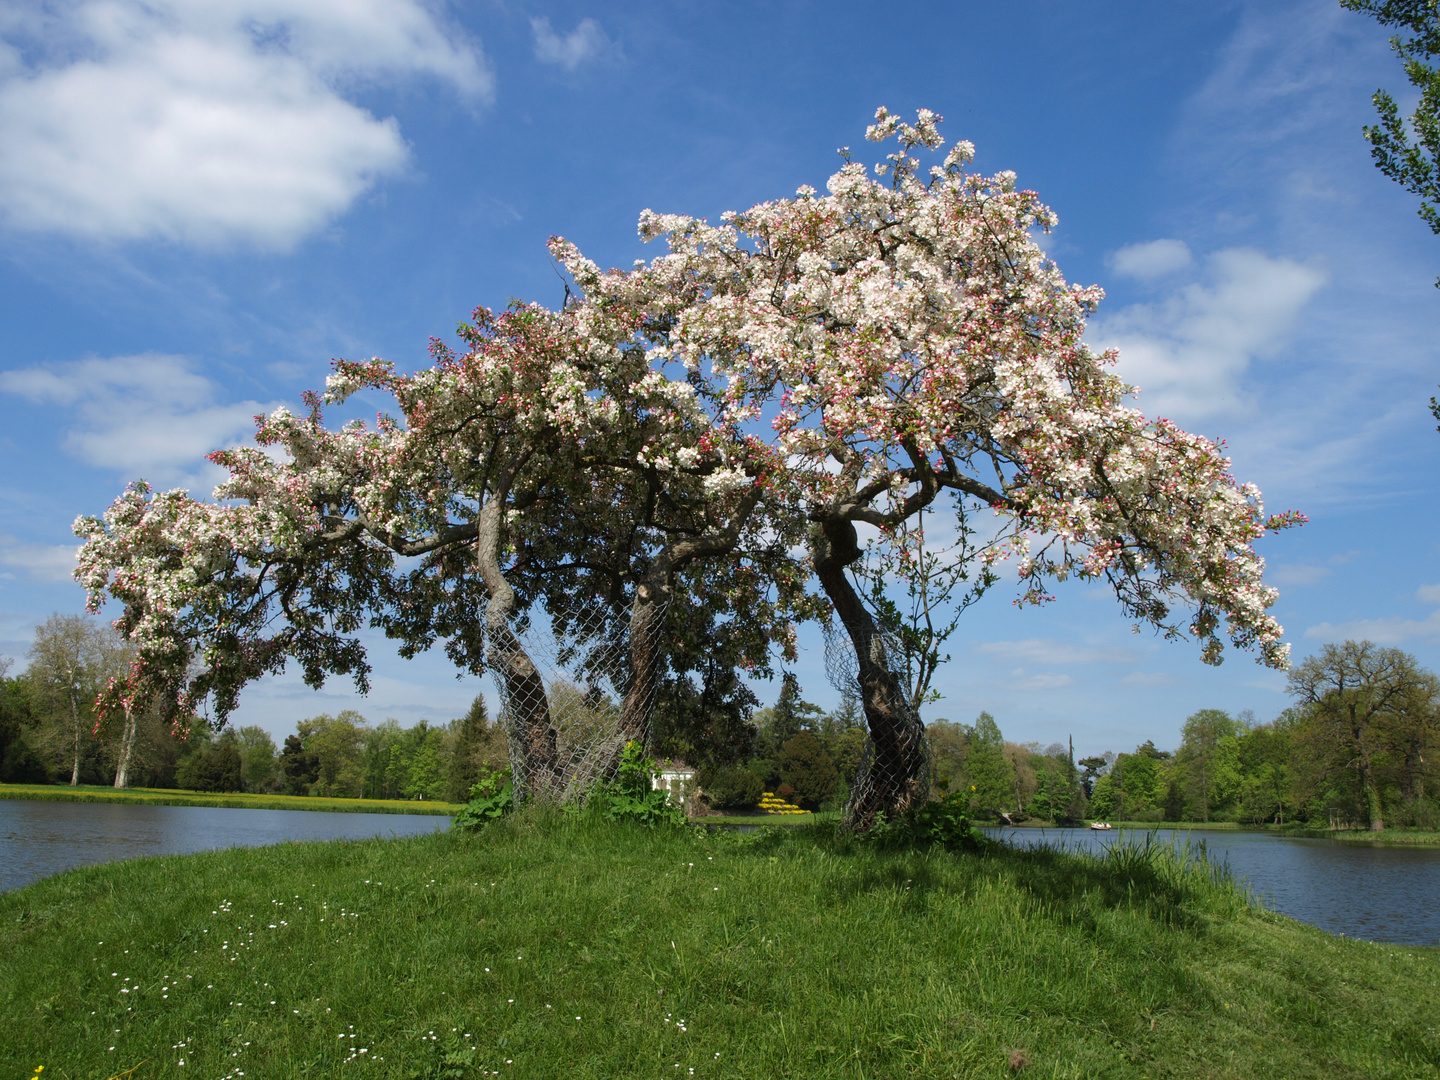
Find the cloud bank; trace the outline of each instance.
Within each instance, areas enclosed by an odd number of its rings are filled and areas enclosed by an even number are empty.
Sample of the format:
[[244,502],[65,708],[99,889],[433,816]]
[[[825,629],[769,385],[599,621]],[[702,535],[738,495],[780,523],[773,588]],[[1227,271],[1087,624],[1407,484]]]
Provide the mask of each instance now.
[[216,384],[200,373],[183,357],[152,353],[125,357],[93,358],[68,364],[36,367],[0,373],[0,392],[15,394],[35,404],[64,406],[75,422],[61,438],[64,450],[90,465],[117,471],[127,479],[142,477],[155,484],[194,486],[202,475],[217,479],[220,473],[202,460],[206,452],[243,442],[254,429],[254,417],[275,408],[255,401],[221,404]]
[[480,47],[446,25],[421,0],[207,0],[203,3],[82,0],[53,6],[17,8],[0,16],[0,219],[12,228],[105,241],[158,239],[202,247],[237,244],[284,251],[347,209],[373,183],[404,168],[409,153],[395,119],[377,117],[345,96],[359,89],[420,77],[438,80],[473,102],[488,101],[494,82]]
[[[1142,390],[1141,407],[1145,413],[1200,418],[1245,412],[1243,386],[1253,360],[1271,356],[1285,346],[1302,311],[1327,279],[1319,270],[1285,258],[1276,258],[1248,248],[1229,248],[1208,256],[1201,279],[1180,286],[1158,302],[1135,304],[1093,320],[1088,338],[1101,346],[1120,349],[1119,373]],[[1122,249],[1111,256],[1111,265],[1119,272],[1150,281],[1190,266],[1190,249],[1178,240],[1159,240]]]

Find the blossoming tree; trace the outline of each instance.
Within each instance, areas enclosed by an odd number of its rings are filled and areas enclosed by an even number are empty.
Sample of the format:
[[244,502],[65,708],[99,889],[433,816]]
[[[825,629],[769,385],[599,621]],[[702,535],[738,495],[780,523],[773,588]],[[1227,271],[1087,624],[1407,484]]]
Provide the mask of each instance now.
[[[1204,661],[1220,663],[1222,618],[1236,647],[1257,649],[1262,663],[1283,668],[1287,655],[1253,541],[1304,519],[1292,513],[1266,517],[1258,488],[1233,480],[1221,446],[1126,406],[1131,389],[1111,371],[1114,353],[1095,354],[1082,340],[1086,317],[1101,299],[1100,289],[1070,286],[1034,239],[1056,219],[1033,192],[1018,190],[1010,172],[985,177],[964,172],[974,147],[962,141],[924,174],[916,154],[942,147],[935,114],[922,110],[913,126],[881,108],[866,138],[900,144],[872,176],[848,155],[823,196],[805,186],[795,196],[726,215],[723,223],[645,212],[641,236],[666,240],[669,253],[631,272],[602,274],[564,241],[551,245],[587,296],[667,315],[650,338],[653,364],[681,363],[716,395],[727,424],[771,428],[771,446],[784,459],[787,490],[809,518],[812,566],[852,645],[872,745],[865,770],[852,791],[849,819],[860,827],[926,797],[923,725],[873,617],[846,573],[862,555],[857,525],[904,546],[919,535],[904,526],[946,494],[968,530],[979,520],[993,536],[976,557],[991,565],[1014,559],[1026,604],[1048,600],[1049,582],[1074,577],[1109,582],[1127,615],[1174,638],[1187,630],[1201,641]],[[920,566],[914,551],[901,551],[895,566]]]
[[[626,740],[648,738],[648,711],[665,661],[662,627],[677,580],[698,595],[711,622],[743,609],[738,657],[763,668],[772,639],[790,639],[788,610],[804,603],[803,578],[786,554],[784,523],[763,508],[759,480],[770,465],[766,447],[713,421],[689,387],[649,372],[643,349],[627,341],[634,331],[579,304],[558,313],[523,304],[497,315],[481,309],[462,331],[466,352],[434,344],[434,366],[407,376],[383,362],[337,363],[325,397],[337,403],[363,388],[393,397],[401,416],[329,430],[317,397],[307,417],[281,410],[259,422],[257,446],[212,454],[232,474],[211,503],[132,486],[102,518],[81,518],[80,574],[95,607],[109,596],[125,604],[118,626],[139,646],[139,662],[127,684],[113,688],[111,706],[155,695],[174,710],[209,704],[223,719],[245,683],[296,659],[312,686],[334,673],[351,674],[364,690],[369,667],[357,633],[367,622],[397,639],[405,656],[445,639],[446,652],[464,669],[493,668],[506,698],[517,774],[530,792],[559,794],[585,781],[561,758],[544,678],[514,629],[517,617],[542,609],[590,665],[620,664],[623,695],[607,755],[615,760]],[[724,558],[701,582],[696,563]],[[599,607],[607,618],[578,620],[577,611]]]
[[[577,595],[600,596],[624,617],[629,673],[620,733],[639,738],[662,659],[655,628],[678,588],[719,619],[744,611],[742,662],[759,666],[769,642],[794,648],[786,619],[809,609],[787,549],[805,532],[811,567],[851,646],[871,745],[852,792],[848,819],[859,828],[927,797],[924,728],[877,621],[852,582],[863,526],[892,546],[900,578],[932,566],[919,550],[918,516],[950,502],[966,535],[986,532],[986,543],[955,549],[990,570],[1013,559],[1027,604],[1047,600],[1050,583],[1072,577],[1109,582],[1127,615],[1170,636],[1196,635],[1206,662],[1220,662],[1222,619],[1234,644],[1281,668],[1287,657],[1253,541],[1302,518],[1265,515],[1257,488],[1234,481],[1220,446],[1125,405],[1130,389],[1081,338],[1101,291],[1070,286],[1034,239],[1055,217],[1010,174],[966,174],[973,147],[961,142],[924,174],[916,154],[942,147],[933,113],[907,124],[882,109],[867,137],[900,143],[873,176],[848,157],[823,196],[812,189],[709,223],[646,211],[641,236],[666,241],[666,254],[626,271],[603,271],[562,238],[550,242],[581,294],[559,313],[524,305],[464,328],[465,354],[437,346],[433,368],[402,376],[381,362],[337,365],[327,396],[337,403],[360,387],[394,396],[402,418],[327,431],[316,399],[309,418],[280,412],[262,422],[258,439],[283,453],[249,449],[213,455],[232,475],[211,504],[134,487],[101,519],[81,519],[81,575],[95,605],[109,594],[126,604],[120,625],[139,646],[139,673],[123,693],[157,692],[180,706],[209,695],[223,716],[243,683],[296,657],[312,684],[334,671],[366,676],[356,631],[369,619],[413,652],[444,636],[450,656],[473,671],[489,663],[507,692],[515,745],[538,790],[565,788],[543,685],[512,624],[537,604],[565,631]],[[402,573],[395,555],[419,560]]]

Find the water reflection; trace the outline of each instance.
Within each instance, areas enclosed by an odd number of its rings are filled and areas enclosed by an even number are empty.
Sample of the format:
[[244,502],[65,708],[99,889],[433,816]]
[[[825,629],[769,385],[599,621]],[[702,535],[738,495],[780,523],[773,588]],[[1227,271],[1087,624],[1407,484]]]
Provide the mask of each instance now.
[[0,800],[0,891],[14,889],[38,879],[76,867],[141,856],[179,854],[236,846],[260,846],[287,841],[348,839],[413,835],[447,829],[449,817],[363,813],[219,808],[215,807]]
[[1383,846],[1326,839],[1276,837],[1266,833],[1162,829],[1149,833],[1127,830],[1105,833],[1083,829],[987,829],[988,834],[1024,846],[1047,843],[1097,852],[1116,842],[1143,840],[1149,834],[1160,842],[1203,843],[1210,860],[1228,865],[1269,908],[1334,933],[1374,941],[1418,945],[1440,945],[1440,849]]

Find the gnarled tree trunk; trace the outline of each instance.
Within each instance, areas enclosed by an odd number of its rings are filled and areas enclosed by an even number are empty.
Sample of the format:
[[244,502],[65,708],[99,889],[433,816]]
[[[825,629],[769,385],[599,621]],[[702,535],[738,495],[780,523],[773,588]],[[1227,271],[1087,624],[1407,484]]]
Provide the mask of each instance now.
[[649,748],[651,735],[651,714],[666,655],[663,638],[665,617],[671,594],[670,575],[664,569],[643,579],[637,588],[629,625],[629,680],[621,710],[620,731],[624,741],[636,741]]
[[812,533],[812,558],[818,577],[852,643],[857,660],[859,689],[871,743],[859,776],[855,779],[845,817],[846,826],[860,831],[873,826],[879,813],[892,817],[924,802],[929,796],[929,774],[924,725],[905,693],[904,683],[890,667],[885,642],[845,574],[845,569],[862,556],[853,522],[833,517],[825,521]]
[[500,560],[510,476],[506,476],[480,510],[477,535],[477,566],[490,597],[485,614],[488,643],[488,662],[501,680],[510,714],[512,748],[520,754],[514,771],[515,789],[521,797],[558,795],[564,787],[557,750],[557,735],[551,720],[544,680],[509,623],[517,607],[517,597],[501,569]]

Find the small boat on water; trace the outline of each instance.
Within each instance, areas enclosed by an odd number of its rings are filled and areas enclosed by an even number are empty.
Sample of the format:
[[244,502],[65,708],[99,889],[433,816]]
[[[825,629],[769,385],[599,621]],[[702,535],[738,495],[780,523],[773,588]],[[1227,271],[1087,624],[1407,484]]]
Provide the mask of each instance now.
[[1100,831],[1109,831],[1113,829],[1112,825],[1106,822],[1092,822],[1089,827],[1091,830]]

